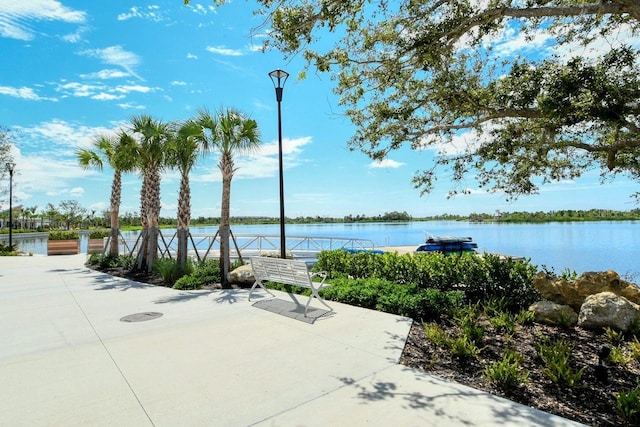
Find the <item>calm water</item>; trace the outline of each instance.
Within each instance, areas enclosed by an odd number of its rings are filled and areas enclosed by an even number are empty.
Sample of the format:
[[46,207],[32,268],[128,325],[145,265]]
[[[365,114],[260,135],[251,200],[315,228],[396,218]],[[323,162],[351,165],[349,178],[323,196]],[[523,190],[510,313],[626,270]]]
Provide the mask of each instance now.
[[[446,235],[469,236],[478,244],[481,251],[526,257],[540,267],[545,266],[559,272],[567,268],[581,273],[587,271],[615,270],[622,275],[640,275],[640,221],[609,222],[518,224],[473,223],[449,221],[431,221],[427,222],[356,224],[294,224],[286,226],[286,236],[335,237],[367,239],[373,241],[376,246],[389,246],[420,245],[429,233],[438,236]],[[233,234],[279,235],[279,224],[269,225],[242,225],[232,226]],[[20,250],[46,255],[46,242],[42,236],[16,239]],[[192,234],[214,234],[216,229],[211,227],[191,227]],[[175,230],[163,230],[163,234],[170,237]],[[86,239],[82,239],[82,250],[86,252]],[[2,240],[8,240],[6,234]]]

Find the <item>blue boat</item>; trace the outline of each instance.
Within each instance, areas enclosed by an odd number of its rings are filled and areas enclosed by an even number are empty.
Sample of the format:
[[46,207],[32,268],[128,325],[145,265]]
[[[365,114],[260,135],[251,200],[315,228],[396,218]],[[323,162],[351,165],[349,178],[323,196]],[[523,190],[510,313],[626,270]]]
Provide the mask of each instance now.
[[415,251],[422,252],[440,252],[447,255],[451,254],[474,253],[478,247],[477,243],[473,242],[471,237],[444,236],[440,237],[432,237],[434,236],[426,238],[425,244],[419,246]]

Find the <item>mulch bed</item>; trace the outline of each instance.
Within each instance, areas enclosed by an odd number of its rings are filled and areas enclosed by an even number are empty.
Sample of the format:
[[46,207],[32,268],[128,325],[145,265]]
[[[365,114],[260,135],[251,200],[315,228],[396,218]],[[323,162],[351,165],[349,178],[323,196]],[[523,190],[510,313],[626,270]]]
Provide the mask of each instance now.
[[[421,322],[413,323],[400,363],[407,366],[419,369],[435,376],[469,386],[520,403],[591,426],[625,426],[625,420],[616,412],[614,396],[620,391],[633,389],[640,374],[640,361],[636,359],[625,366],[607,366],[608,377],[605,382],[596,376],[596,366],[598,362],[598,351],[604,346],[611,346],[603,332],[589,331],[577,327],[566,328],[537,324],[519,326],[515,336],[509,339],[497,332],[487,322],[483,349],[475,360],[459,359],[445,349],[436,347],[427,337]],[[541,337],[548,337],[555,341],[561,339],[572,345],[571,364],[576,369],[586,367],[578,387],[560,386],[550,380],[544,372],[545,365],[537,355],[535,343],[540,341]],[[506,348],[512,349],[525,356],[521,366],[530,372],[527,383],[521,387],[505,391],[496,387],[484,378],[482,372],[490,363],[500,361]],[[456,327],[442,320],[439,325],[450,334],[456,334]]]

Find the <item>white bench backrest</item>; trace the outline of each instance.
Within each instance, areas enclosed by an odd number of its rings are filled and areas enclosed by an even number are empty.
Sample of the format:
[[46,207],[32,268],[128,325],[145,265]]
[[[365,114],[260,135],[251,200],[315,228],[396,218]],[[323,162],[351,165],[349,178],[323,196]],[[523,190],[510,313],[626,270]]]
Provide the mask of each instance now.
[[254,277],[256,281],[270,281],[307,287],[311,285],[311,280],[307,266],[305,262],[286,259],[265,257],[258,257],[256,258],[251,258],[251,263]]

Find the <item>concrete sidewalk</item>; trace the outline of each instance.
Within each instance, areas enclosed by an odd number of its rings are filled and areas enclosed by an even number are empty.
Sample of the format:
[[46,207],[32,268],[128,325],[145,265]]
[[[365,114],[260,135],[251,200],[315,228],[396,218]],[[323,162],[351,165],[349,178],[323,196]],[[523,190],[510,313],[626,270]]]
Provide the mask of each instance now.
[[[83,267],[86,255],[67,256],[0,257],[0,426],[234,426],[257,425],[282,426],[356,426],[360,425],[433,426],[567,426],[578,424],[460,385],[444,381],[398,364],[410,326],[409,319],[332,302],[335,312],[309,324],[253,307],[246,290],[182,292],[116,278]],[[140,322],[124,322],[119,319],[133,313],[162,312],[162,317]],[[278,292],[278,299],[292,299],[289,295]]]

